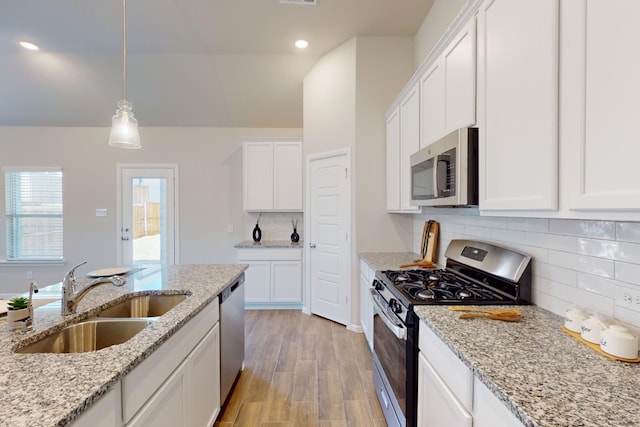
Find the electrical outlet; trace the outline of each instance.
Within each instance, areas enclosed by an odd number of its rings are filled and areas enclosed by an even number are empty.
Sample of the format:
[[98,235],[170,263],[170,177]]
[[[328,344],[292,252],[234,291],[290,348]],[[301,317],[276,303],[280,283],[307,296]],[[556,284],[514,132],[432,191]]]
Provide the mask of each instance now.
[[229,224],[227,228],[229,233],[233,233],[234,229],[233,224]]
[[616,292],[615,305],[628,309],[636,311],[640,311],[640,287],[637,288],[617,287]]

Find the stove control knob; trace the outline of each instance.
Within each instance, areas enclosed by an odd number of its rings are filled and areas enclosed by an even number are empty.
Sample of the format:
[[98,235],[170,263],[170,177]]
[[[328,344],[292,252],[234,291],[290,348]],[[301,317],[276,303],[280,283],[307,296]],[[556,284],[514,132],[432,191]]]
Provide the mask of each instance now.
[[402,306],[396,299],[392,298],[391,298],[389,302],[389,307],[391,308],[394,313],[401,313],[402,311]]
[[378,281],[374,281],[373,286],[376,291],[382,291],[384,289],[384,285]]

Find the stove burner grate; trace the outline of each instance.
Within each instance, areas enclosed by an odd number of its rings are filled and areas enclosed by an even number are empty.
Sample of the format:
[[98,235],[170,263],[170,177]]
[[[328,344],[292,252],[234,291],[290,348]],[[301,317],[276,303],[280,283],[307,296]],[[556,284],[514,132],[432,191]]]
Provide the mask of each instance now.
[[395,285],[415,300],[420,301],[437,301],[448,302],[465,300],[469,302],[487,300],[495,300],[500,301],[504,299],[501,296],[485,288],[462,277],[445,270],[390,270],[384,272],[388,279]]

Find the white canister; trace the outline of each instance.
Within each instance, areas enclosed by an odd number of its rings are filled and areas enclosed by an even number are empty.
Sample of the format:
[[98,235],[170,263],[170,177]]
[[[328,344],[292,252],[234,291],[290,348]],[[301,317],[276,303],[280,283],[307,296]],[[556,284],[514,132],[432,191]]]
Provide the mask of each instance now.
[[587,313],[583,310],[579,308],[573,308],[566,310],[564,318],[564,326],[569,330],[574,332],[581,333],[582,322],[589,317]]
[[582,321],[581,332],[581,337],[585,340],[592,343],[600,344],[601,339],[602,335],[602,331],[611,324],[606,319],[601,316],[597,314],[593,314],[593,315],[586,319]]
[[602,331],[602,335],[600,343],[600,348],[605,352],[614,356],[626,359],[634,359],[638,358],[638,338],[633,333],[623,326],[617,325],[612,325]]

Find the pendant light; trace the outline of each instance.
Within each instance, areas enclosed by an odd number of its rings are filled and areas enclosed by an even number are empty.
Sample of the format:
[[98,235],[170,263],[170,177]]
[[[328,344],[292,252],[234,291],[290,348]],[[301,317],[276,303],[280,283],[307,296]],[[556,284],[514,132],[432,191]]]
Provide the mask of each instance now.
[[123,98],[117,104],[117,109],[115,114],[112,119],[112,126],[109,141],[109,145],[121,148],[134,149],[140,149],[141,147],[138,129],[138,122],[135,117],[133,112],[132,107],[127,98],[126,60],[126,0],[123,0]]

